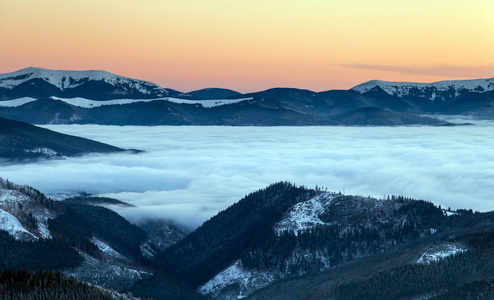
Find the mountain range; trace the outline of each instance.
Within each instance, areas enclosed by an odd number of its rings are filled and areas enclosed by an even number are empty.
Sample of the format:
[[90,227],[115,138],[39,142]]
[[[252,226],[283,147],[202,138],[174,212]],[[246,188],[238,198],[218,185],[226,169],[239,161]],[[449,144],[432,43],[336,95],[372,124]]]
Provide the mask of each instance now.
[[122,97],[141,98],[152,98],[168,96],[171,92],[153,83],[140,80],[127,78],[103,71],[60,71],[38,68],[29,67],[15,72],[4,74],[0,74],[0,99],[4,100],[25,97],[32,97],[37,98],[53,96],[72,98],[73,97],[81,97],[100,100],[117,99]]
[[[18,185],[0,177],[0,299],[21,295],[28,297],[77,297],[90,295],[94,299],[134,299],[134,296],[153,299],[477,299],[494,299],[494,212],[476,212],[467,209],[451,210],[426,201],[397,196],[378,198],[353,195],[279,182],[245,196],[192,231],[168,220],[147,219],[133,224],[112,210],[116,205],[131,208],[130,204],[114,199],[83,194],[51,198],[32,187]],[[123,77],[103,71],[57,71],[35,68],[28,68],[12,73],[0,74],[0,158],[17,161],[44,158],[61,158],[89,153],[118,153],[126,150],[94,141],[54,132],[31,124],[185,125],[275,126],[282,125],[381,126],[418,125],[442,126],[454,124],[421,115],[460,114],[474,118],[494,119],[494,79],[447,81],[429,84],[370,81],[350,89],[319,92],[288,88],[277,88],[246,94],[216,87],[186,93],[164,88],[152,83]]]
[[185,92],[162,88],[153,83],[124,77],[101,71],[58,71],[35,68],[28,68],[11,73],[0,74],[0,117],[36,124],[96,124],[119,125],[235,125],[239,126],[305,125],[443,125],[447,123],[430,117],[425,119],[420,115],[465,115],[473,118],[494,119],[494,79],[447,81],[432,83],[400,83],[373,80],[359,85],[349,90],[333,90],[322,92],[290,88],[275,88],[264,91],[245,94],[226,89],[214,88]]
[[[319,188],[313,189],[284,182],[276,183],[250,194],[213,217],[191,233],[165,221],[149,221],[135,225],[102,205],[129,205],[113,199],[84,196],[55,202],[30,186],[22,186],[0,179],[0,247],[3,254],[0,269],[41,270],[60,273],[35,273],[47,278],[55,290],[66,284],[67,276],[74,276],[77,280],[123,293],[131,291],[134,296],[156,299],[426,299],[491,299],[494,295],[494,259],[491,254],[494,249],[494,212],[481,213],[470,210],[449,210],[425,201],[396,196],[381,199],[348,195]],[[72,282],[67,289],[77,292],[83,283]],[[1,273],[0,288],[6,279],[14,275]]]

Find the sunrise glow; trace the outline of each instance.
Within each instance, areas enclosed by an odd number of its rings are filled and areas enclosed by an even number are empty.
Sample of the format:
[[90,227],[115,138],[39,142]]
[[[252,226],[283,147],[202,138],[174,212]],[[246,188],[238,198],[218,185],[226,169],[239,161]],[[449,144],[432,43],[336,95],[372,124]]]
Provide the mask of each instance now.
[[57,0],[33,1],[6,1],[0,2],[0,74],[31,66],[53,69],[78,70],[99,69],[125,76],[152,81],[164,87],[185,91],[215,86],[234,89],[243,92],[256,91],[276,86],[305,88],[319,91],[340,88],[346,89],[370,79],[431,82],[439,80],[494,77],[494,17],[494,2],[489,0],[432,0],[398,1],[384,0],[310,1],[280,0],[265,1],[253,0],[224,1],[216,0],[205,1],[197,0],[170,1],[150,0],[65,1]]

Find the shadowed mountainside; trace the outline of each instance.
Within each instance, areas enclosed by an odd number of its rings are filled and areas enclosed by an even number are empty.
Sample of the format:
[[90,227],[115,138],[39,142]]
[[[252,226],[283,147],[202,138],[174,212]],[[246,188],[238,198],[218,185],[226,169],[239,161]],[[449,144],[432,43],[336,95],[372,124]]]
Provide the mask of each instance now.
[[63,134],[18,121],[14,121],[0,118],[0,158],[10,159],[15,160],[58,157],[80,155],[90,153],[102,153],[121,152],[126,150],[113,146],[87,139]]

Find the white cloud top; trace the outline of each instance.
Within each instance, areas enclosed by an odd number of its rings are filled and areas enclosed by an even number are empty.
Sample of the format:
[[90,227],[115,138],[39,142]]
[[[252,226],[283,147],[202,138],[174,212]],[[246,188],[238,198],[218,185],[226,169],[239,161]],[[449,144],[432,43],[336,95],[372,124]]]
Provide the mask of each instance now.
[[128,154],[94,155],[33,164],[1,165],[1,176],[19,184],[28,184],[44,192],[71,191],[84,191],[104,194],[135,204],[137,208],[123,208],[119,210],[123,215],[132,218],[147,216],[158,218],[171,218],[181,223],[194,227],[251,192],[278,181],[286,180],[311,187],[322,186],[336,192],[345,190],[346,194],[381,197],[385,194],[393,194],[429,200],[444,207],[465,208],[482,211],[494,210],[493,193],[494,171],[494,122],[483,121],[474,126],[446,127],[272,127],[158,126],[154,127],[78,125],[54,125],[45,127],[65,133],[82,136],[125,148],[135,148],[147,151],[137,155]]

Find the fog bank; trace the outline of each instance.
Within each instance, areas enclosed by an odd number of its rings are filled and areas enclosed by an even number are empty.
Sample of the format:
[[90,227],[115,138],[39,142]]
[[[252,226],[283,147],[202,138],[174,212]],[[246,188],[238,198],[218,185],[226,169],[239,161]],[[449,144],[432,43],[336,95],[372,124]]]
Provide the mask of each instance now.
[[494,123],[485,121],[473,126],[447,127],[228,127],[160,126],[156,127],[79,125],[53,125],[44,127],[61,132],[93,139],[120,147],[141,149],[147,152],[136,155],[129,154],[91,155],[59,161],[49,161],[33,164],[0,166],[0,176],[17,183],[30,185],[44,192],[71,191],[84,191],[112,197],[134,204],[137,208],[119,209],[120,213],[133,220],[144,217],[169,218],[192,227],[196,227],[219,211],[241,199],[244,195],[278,181],[291,181],[299,185],[322,186],[334,191],[379,197],[390,194],[402,195],[431,201],[444,207],[472,209],[482,211],[494,210]]

